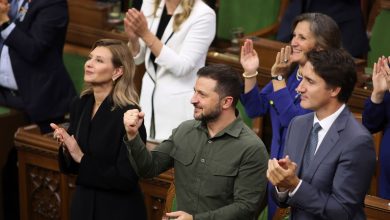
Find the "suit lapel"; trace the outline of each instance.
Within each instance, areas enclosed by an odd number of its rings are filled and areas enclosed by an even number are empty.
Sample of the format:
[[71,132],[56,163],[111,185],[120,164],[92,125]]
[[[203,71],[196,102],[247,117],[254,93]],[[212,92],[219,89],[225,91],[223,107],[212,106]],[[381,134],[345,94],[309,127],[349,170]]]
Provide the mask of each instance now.
[[325,136],[319,147],[317,152],[314,156],[309,168],[308,167],[307,177],[311,180],[313,177],[317,169],[321,163],[326,157],[332,149],[334,149],[340,137],[340,132],[345,129],[346,123],[349,117],[350,113],[347,107],[344,108],[344,109],[338,117],[334,122]]
[[[160,3],[159,7],[157,9],[156,14],[155,16],[151,15],[152,17],[150,21],[150,25],[149,29],[155,36],[157,32],[157,31],[161,18],[165,3],[165,0],[162,0]],[[150,48],[147,47],[145,54],[146,59],[145,60],[145,61],[147,72],[154,82],[156,78],[156,73],[152,62],[150,62],[150,58],[151,52]]]
[[299,172],[300,174],[302,169],[303,163],[303,158],[307,144],[311,129],[313,127],[314,113],[311,113],[307,115],[306,119],[300,128],[301,129],[299,133],[300,135],[301,136],[297,137],[298,141],[297,148],[296,153],[297,151],[295,162],[296,162],[298,167]]

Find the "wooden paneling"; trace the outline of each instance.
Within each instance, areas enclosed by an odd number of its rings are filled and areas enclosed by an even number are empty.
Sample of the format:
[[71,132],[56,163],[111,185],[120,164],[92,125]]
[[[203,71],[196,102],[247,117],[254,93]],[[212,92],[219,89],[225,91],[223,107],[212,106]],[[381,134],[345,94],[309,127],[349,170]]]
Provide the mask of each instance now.
[[82,1],[78,0],[68,0],[69,6],[69,14],[70,20],[69,24],[66,38],[66,42],[80,46],[91,48],[92,45],[96,40],[104,38],[109,38],[120,39],[127,42],[127,38],[124,33],[120,33],[115,29],[116,25],[109,22],[109,13],[111,9],[111,4],[107,3],[97,2],[99,1],[85,0]]
[[109,29],[110,27],[108,23],[109,14],[111,9],[112,5],[107,3],[91,0],[68,0],[69,13],[69,17],[70,23],[81,24],[91,27],[99,29]]

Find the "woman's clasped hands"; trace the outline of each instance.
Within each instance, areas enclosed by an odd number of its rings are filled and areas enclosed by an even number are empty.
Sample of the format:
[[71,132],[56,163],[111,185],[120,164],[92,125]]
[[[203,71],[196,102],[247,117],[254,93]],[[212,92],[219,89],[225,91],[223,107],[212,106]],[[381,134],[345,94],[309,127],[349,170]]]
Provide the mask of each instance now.
[[81,150],[76,140],[73,135],[69,135],[65,129],[53,123],[49,124],[54,131],[53,134],[53,138],[60,142],[63,147],[67,150],[75,162],[80,163],[81,160],[84,155],[84,154]]

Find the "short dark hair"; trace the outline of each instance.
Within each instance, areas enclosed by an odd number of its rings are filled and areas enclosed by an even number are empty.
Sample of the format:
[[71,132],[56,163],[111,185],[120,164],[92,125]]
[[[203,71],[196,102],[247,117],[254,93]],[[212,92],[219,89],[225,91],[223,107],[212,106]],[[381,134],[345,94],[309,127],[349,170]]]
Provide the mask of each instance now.
[[320,13],[304,13],[297,16],[294,21],[292,31],[296,28],[297,24],[303,21],[307,21],[310,25],[310,32],[314,35],[316,42],[316,47],[323,49],[337,48],[341,48],[342,43],[341,42],[341,33],[337,24],[332,18],[327,15]]
[[237,106],[236,105],[239,99],[240,95],[243,91],[243,81],[238,71],[231,67],[225,64],[211,64],[213,65],[206,66],[200,69],[197,74],[199,78],[201,77],[210,78],[218,82],[217,83],[215,90],[221,98],[228,96],[233,96],[233,106]]
[[341,90],[337,97],[340,102],[346,103],[352,94],[355,85],[357,80],[357,75],[354,61],[352,57],[348,52],[343,49],[331,49],[327,50],[321,50],[319,51],[313,50],[307,53],[307,57],[308,61],[312,64],[315,73],[321,77],[326,82],[327,86],[331,88],[340,87]]

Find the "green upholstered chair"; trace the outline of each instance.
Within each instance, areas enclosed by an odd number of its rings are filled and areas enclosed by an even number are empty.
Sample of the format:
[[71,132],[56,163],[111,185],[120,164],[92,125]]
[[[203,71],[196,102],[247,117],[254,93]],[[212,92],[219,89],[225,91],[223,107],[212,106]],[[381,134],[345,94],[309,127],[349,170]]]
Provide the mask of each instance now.
[[84,64],[87,58],[83,56],[75,53],[65,52],[64,51],[63,57],[64,63],[67,70],[74,84],[76,91],[77,91],[79,95],[83,87],[83,83],[84,79],[83,80],[84,72]]
[[0,115],[2,115],[10,112],[10,109],[5,107],[0,106]]
[[278,17],[280,5],[281,0],[243,0],[239,1],[235,0],[225,0],[219,1],[219,5],[217,25],[217,34],[218,38],[225,39],[231,39],[231,32],[233,28],[242,27],[244,31],[244,34],[252,33],[257,31],[262,28],[268,27],[276,22]]
[[382,9],[380,13],[377,16],[371,32],[370,45],[370,50],[368,54],[368,60],[367,65],[371,68],[374,62],[376,62],[379,56],[390,56],[390,10],[386,9]]

